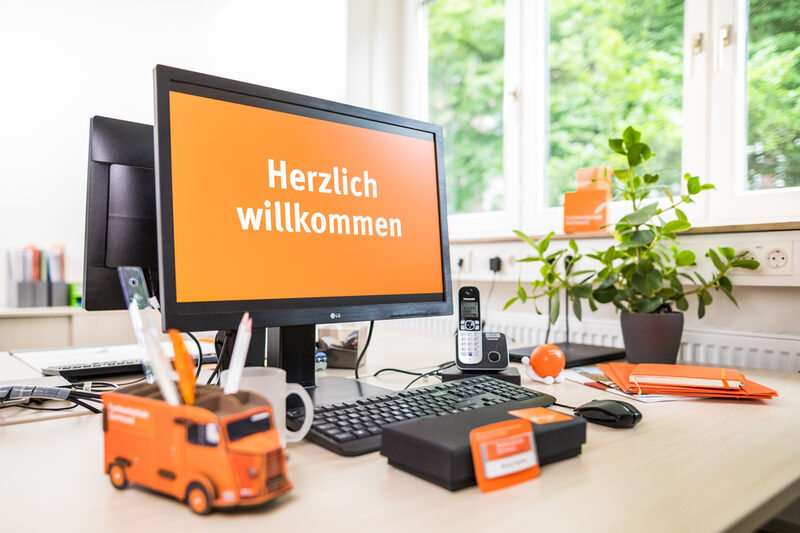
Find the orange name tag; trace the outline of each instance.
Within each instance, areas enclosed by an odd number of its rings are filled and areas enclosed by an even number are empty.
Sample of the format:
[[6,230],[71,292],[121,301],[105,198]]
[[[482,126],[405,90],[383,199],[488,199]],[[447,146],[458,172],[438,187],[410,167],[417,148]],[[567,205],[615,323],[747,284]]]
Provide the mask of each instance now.
[[509,414],[529,421],[536,424],[541,424],[571,420],[571,416],[541,407],[537,407],[535,408],[531,408],[509,411]]
[[533,478],[539,475],[540,470],[533,433],[530,423],[520,418],[479,427],[470,432],[470,441],[476,478],[481,491],[487,492],[511,486]]

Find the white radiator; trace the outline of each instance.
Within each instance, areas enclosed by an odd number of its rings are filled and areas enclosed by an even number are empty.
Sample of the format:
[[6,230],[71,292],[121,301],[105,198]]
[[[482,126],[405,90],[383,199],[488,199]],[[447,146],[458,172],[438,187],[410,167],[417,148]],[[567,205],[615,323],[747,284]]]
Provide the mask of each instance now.
[[[682,338],[680,359],[689,362],[791,371],[800,371],[800,336],[732,330],[686,327]],[[510,346],[519,345],[536,345],[544,342],[547,325],[546,319],[542,316],[523,313],[505,313],[491,313],[487,319],[485,331],[505,332]],[[619,320],[585,318],[583,322],[570,320],[570,338],[572,342],[605,346],[624,347]],[[456,317],[441,317],[397,320],[384,322],[381,326],[401,327],[419,331],[446,333],[454,333],[456,328]],[[565,340],[565,324],[563,319],[552,325],[549,338],[551,343]]]

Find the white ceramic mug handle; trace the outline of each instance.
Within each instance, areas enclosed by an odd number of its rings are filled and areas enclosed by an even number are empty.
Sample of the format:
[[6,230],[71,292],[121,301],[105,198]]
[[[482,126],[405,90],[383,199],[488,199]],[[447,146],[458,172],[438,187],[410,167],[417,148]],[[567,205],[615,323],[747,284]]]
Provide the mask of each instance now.
[[291,443],[298,442],[304,438],[310,429],[313,421],[314,406],[310,397],[304,387],[296,383],[286,383],[286,397],[295,394],[299,396],[303,402],[306,415],[303,423],[298,431],[292,431],[286,428],[286,442]]

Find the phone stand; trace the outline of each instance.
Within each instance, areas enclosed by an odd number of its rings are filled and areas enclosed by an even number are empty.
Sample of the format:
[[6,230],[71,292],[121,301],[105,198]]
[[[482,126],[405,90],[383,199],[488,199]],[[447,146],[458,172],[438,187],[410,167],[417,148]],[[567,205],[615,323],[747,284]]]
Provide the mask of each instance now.
[[451,367],[441,372],[441,377],[444,382],[468,378],[481,375],[485,375],[506,381],[514,384],[521,385],[521,379],[519,371],[516,367],[511,367],[498,371],[463,371],[455,367]]

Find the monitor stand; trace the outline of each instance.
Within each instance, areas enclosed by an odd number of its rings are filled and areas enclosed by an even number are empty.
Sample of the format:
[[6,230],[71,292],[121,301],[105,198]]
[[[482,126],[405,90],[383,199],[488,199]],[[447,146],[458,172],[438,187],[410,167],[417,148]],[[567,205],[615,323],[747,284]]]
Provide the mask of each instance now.
[[[395,391],[362,383],[353,379],[342,377],[316,377],[315,365],[316,343],[316,325],[301,325],[267,328],[253,328],[250,345],[245,366],[263,366],[265,347],[267,354],[267,366],[283,368],[287,373],[287,382],[298,383],[305,387],[315,405],[321,405],[352,400],[364,397],[384,395]],[[218,332],[216,343],[218,356],[222,370],[227,368],[236,333],[235,329]],[[222,343],[225,343],[225,351],[221,352]]]

